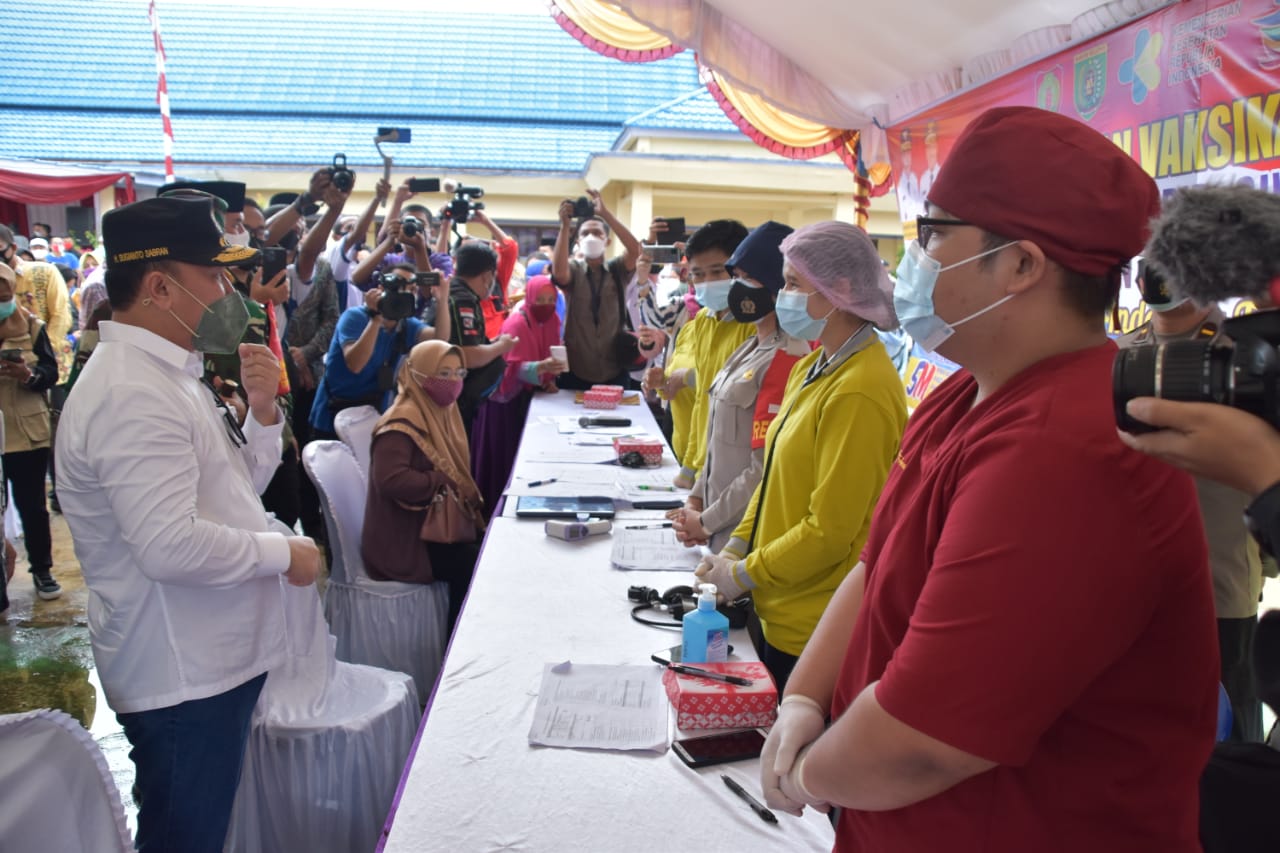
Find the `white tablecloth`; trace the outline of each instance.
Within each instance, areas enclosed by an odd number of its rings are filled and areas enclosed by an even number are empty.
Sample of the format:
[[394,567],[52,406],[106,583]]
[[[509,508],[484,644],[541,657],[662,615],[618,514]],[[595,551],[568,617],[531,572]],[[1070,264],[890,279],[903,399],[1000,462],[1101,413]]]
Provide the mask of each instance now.
[[[830,850],[834,836],[825,815],[808,814],[800,820],[778,812],[779,825],[766,824],[724,786],[718,775],[727,773],[759,796],[757,761],[690,770],[673,754],[604,752],[530,747],[527,740],[544,663],[640,664],[655,652],[680,642],[679,631],[649,628],[630,620],[627,587],[639,583],[662,589],[692,579],[679,573],[621,571],[610,568],[610,535],[569,543],[544,536],[542,522],[500,517],[491,525],[471,590],[405,778],[384,849],[391,851],[483,851]],[[512,492],[521,493],[520,481],[585,467],[613,469],[620,483],[650,482],[652,471],[562,462],[528,462],[526,452],[579,451],[545,419],[584,414],[567,392],[535,398],[514,474]],[[647,408],[626,406],[616,412],[633,420],[632,432],[658,432]],[[744,630],[731,637],[738,658],[755,659]],[[655,518],[660,512],[631,509],[618,518]],[[678,468],[668,452],[663,464],[668,481]]]

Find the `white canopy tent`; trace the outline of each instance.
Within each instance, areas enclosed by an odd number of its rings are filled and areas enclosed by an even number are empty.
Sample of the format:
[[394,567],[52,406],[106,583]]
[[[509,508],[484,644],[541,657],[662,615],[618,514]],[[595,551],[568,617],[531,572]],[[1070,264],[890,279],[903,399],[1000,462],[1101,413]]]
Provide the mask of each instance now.
[[864,130],[876,122],[884,127],[977,84],[1172,4],[1169,0],[1114,0],[1099,5],[1097,0],[1026,0],[1017,3],[977,0],[949,3],[842,3],[826,0],[614,0],[628,15],[679,45],[696,50],[703,63],[740,88],[756,94],[788,113],[836,128]]

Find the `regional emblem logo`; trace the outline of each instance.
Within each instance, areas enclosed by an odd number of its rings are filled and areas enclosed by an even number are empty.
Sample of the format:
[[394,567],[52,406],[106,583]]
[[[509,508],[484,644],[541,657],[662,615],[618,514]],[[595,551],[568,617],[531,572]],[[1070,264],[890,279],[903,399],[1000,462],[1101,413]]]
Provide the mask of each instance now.
[[1061,66],[1055,66],[1050,70],[1038,75],[1036,87],[1036,104],[1039,108],[1058,113],[1061,102]]
[[1107,69],[1107,46],[1103,44],[1075,56],[1073,97],[1075,110],[1083,120],[1088,121],[1096,114],[1101,105],[1106,93]]

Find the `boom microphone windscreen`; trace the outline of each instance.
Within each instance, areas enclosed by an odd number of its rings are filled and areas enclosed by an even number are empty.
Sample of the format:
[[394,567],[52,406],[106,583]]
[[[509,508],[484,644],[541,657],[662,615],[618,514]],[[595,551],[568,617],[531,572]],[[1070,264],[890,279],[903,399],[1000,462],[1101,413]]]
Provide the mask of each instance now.
[[1173,292],[1207,306],[1232,297],[1258,298],[1268,295],[1273,285],[1280,284],[1280,196],[1242,185],[1232,186],[1206,185],[1183,189],[1167,200],[1160,216],[1152,224],[1152,233],[1143,255],[1147,263],[1165,275]]

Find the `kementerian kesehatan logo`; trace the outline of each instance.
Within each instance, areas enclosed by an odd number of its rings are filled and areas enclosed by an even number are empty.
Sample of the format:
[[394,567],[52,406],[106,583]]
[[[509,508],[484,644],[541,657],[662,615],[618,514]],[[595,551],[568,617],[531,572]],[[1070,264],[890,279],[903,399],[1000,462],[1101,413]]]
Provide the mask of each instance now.
[[1088,121],[1096,114],[1105,96],[1106,90],[1108,65],[1107,57],[1108,47],[1103,43],[1075,56],[1073,98],[1075,110],[1083,120]]
[[[1258,60],[1259,67],[1263,70],[1273,70],[1280,67],[1280,8],[1268,14],[1255,19],[1251,22],[1259,28],[1259,34],[1262,45]],[[1275,0],[1275,6],[1280,6],[1280,0]]]
[[1135,105],[1142,104],[1150,92],[1156,89],[1161,81],[1161,72],[1159,58],[1163,43],[1163,36],[1159,31],[1153,35],[1145,26],[1138,33],[1135,40],[1133,56],[1122,63],[1118,73],[1119,82],[1131,86],[1131,99]]

